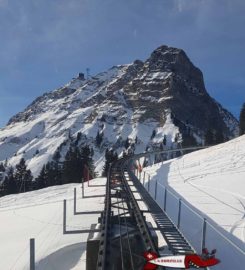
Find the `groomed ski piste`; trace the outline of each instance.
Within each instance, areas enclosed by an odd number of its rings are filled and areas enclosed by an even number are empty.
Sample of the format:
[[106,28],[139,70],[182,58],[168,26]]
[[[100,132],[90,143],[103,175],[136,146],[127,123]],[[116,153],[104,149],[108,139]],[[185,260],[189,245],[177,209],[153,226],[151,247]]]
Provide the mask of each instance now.
[[[164,191],[167,187],[166,212],[172,220],[176,224],[179,202],[181,198],[181,207],[180,230],[199,254],[201,249],[203,218],[207,219],[205,245],[209,250],[217,248],[217,256],[222,262],[210,269],[233,269],[240,270],[244,269],[245,257],[245,222],[244,218],[245,192],[245,135],[226,143],[185,155],[185,156],[153,165],[144,169],[145,174],[150,176],[149,190],[154,198],[155,194],[154,186],[157,179],[157,193],[156,200],[160,206],[164,208]],[[96,223],[99,215],[73,215],[73,189],[77,187],[77,211],[104,211],[104,197],[92,197],[105,194],[105,189],[102,185],[106,182],[106,178],[98,178],[91,181],[90,188],[85,183],[85,194],[88,198],[81,198],[81,184],[72,184],[47,188],[41,190],[15,195],[11,195],[0,198],[0,269],[9,269],[20,270],[29,269],[29,238],[35,238],[36,248],[36,269],[51,270],[86,269],[86,246],[87,234],[63,235],[63,200],[67,199],[67,229],[89,229],[91,224]],[[148,189],[147,179],[144,186]]]

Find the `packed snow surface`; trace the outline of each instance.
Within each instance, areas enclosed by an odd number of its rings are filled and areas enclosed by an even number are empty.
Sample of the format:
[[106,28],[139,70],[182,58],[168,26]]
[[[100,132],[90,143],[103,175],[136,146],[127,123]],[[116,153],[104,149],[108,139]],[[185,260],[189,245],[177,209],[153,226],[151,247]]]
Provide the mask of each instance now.
[[[244,269],[245,257],[245,135],[228,142],[189,154],[182,157],[156,164],[148,167],[144,169],[145,173],[151,175],[150,186],[150,191],[153,196],[155,195],[155,184],[157,179],[157,201],[163,208],[164,202],[164,187],[167,187],[167,198],[166,209],[173,221],[177,222],[178,212],[179,198],[182,199],[181,218],[180,229],[199,253],[201,248],[202,229],[204,216],[207,220],[206,241],[206,246],[210,249],[217,248],[218,252],[217,257],[221,258],[222,263],[214,269]],[[144,186],[148,187],[147,181]]]
[[[0,269],[9,270],[20,270],[29,269],[29,238],[35,238],[36,254],[36,270],[52,270],[85,269],[86,257],[86,243],[88,234],[69,234],[63,235],[63,200],[67,199],[67,230],[90,229],[90,225],[97,222],[99,214],[73,215],[73,200],[74,188],[77,188],[77,211],[100,211],[104,210],[105,178],[98,178],[90,181],[93,186],[89,187],[85,183],[85,195],[88,198],[82,198],[81,184],[71,184],[51,187],[31,192],[15,195],[11,195],[0,198]],[[92,197],[95,195],[103,195],[99,197]]]
[[[155,197],[155,184],[157,179],[157,189],[156,200],[163,208],[165,186],[167,189],[166,212],[176,224],[178,216],[179,198],[182,198],[180,221],[180,229],[197,252],[201,251],[202,230],[204,216],[207,220],[205,246],[210,250],[217,247],[217,256],[222,262],[211,269],[224,270],[232,269],[242,270],[245,263],[245,222],[244,218],[245,192],[245,135],[226,143],[202,150],[168,161],[145,168],[145,172],[150,175],[149,191]],[[93,186],[87,188],[86,184],[85,194],[89,197],[81,199],[81,184],[74,184],[52,187],[36,191],[15,195],[11,195],[0,198],[0,237],[1,241],[0,250],[0,269],[29,269],[29,238],[36,238],[36,269],[43,270],[50,270],[85,269],[87,234],[75,235],[63,235],[63,200],[67,198],[67,229],[88,229],[92,223],[97,223],[98,215],[73,215],[73,189],[77,188],[78,196],[77,211],[102,211],[104,206],[104,198],[95,196],[105,194],[105,182],[104,177],[92,181]],[[147,189],[148,182],[144,181]]]

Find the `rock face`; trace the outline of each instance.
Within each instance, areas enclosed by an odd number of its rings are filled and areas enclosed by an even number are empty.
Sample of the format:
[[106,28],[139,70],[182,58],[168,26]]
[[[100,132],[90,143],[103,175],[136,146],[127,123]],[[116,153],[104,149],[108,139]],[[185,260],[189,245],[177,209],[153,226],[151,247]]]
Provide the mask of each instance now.
[[[48,160],[60,145],[70,137],[74,136],[81,131],[87,143],[94,145],[95,138],[98,131],[104,134],[102,146],[96,150],[96,159],[100,160],[105,148],[111,146],[117,148],[119,152],[123,150],[123,143],[129,136],[133,141],[137,137],[136,151],[144,151],[147,145],[152,145],[162,142],[165,134],[167,138],[167,143],[169,147],[174,140],[179,142],[192,137],[191,143],[202,143],[205,133],[209,130],[221,132],[226,139],[236,136],[238,129],[238,121],[208,94],[205,88],[202,72],[193,65],[183,50],[165,46],[161,46],[155,50],[145,62],[136,59],[132,64],[115,66],[108,70],[86,80],[82,73],[65,86],[39,97],[23,111],[12,117],[6,127],[0,130],[0,161],[8,158],[14,165],[22,156],[29,161],[29,167],[37,166],[37,172],[41,165]],[[38,155],[32,154],[38,150]],[[155,129],[155,136],[151,135]],[[178,140],[175,139],[178,133]]]

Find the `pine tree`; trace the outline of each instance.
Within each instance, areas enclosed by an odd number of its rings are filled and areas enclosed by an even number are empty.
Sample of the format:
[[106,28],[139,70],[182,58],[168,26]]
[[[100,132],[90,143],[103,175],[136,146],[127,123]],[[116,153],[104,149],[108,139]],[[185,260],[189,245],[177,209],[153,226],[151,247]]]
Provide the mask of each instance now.
[[[185,134],[183,134],[182,141],[181,143],[182,147],[186,147],[195,146],[197,145],[197,142],[194,136],[190,134],[191,135]],[[207,140],[211,139],[210,140],[210,144],[212,142],[213,145],[213,134],[211,131],[211,135],[210,139],[208,134]],[[208,142],[207,145],[210,145]],[[205,139],[206,141],[206,137],[205,135]]]
[[46,165],[44,165],[41,170],[38,177],[36,179],[36,183],[37,189],[41,189],[47,187],[47,176]]
[[178,132],[177,134],[176,132],[174,140],[175,143],[179,143],[181,140],[181,136]]
[[81,182],[83,175],[83,157],[78,147],[70,147],[65,157],[65,159],[63,165],[63,171],[62,175],[63,183],[77,183]]
[[79,141],[81,140],[82,134],[83,133],[79,132],[78,131],[75,143],[76,147],[77,146]]
[[81,153],[83,164],[83,166],[87,166],[86,167],[89,171],[90,177],[91,179],[94,175],[94,168],[95,170],[93,160],[92,158],[94,154],[94,151],[92,147],[90,149],[87,145],[81,148]]
[[91,152],[91,157],[95,156],[94,155],[94,150],[92,146],[90,150]]
[[156,130],[153,130],[151,137],[152,140],[156,135]]
[[209,129],[206,131],[205,138],[205,145],[213,145],[215,141],[214,137],[214,133],[213,130]]
[[107,121],[106,120],[106,118],[104,114],[103,114],[100,120],[103,122]]
[[30,170],[27,170],[27,167],[25,163],[25,159],[23,158],[22,157],[20,161],[16,166],[16,170],[14,176],[14,177],[16,180],[17,185],[19,192],[23,192],[28,191],[32,189],[32,181],[33,177]]
[[57,149],[53,156],[53,160],[56,162],[58,162],[61,157],[60,151]]
[[217,144],[223,143],[225,141],[224,136],[221,130],[218,130],[214,135],[214,143]]
[[73,167],[74,153],[72,147],[70,147],[67,152],[65,156],[65,159],[63,163],[63,169],[62,180],[63,184],[70,183],[72,182],[73,174]]
[[166,146],[167,142],[167,136],[165,134],[163,140],[163,145]]
[[5,167],[3,163],[0,163],[0,172],[5,172]]
[[103,176],[107,176],[107,175],[109,168],[110,164],[117,160],[118,158],[118,157],[117,153],[112,150],[110,150],[106,149],[105,156],[105,160],[106,158],[105,164],[103,170]]
[[242,108],[240,112],[239,123],[239,134],[241,135],[245,134],[245,104],[244,102]]
[[126,149],[128,149],[130,145],[129,139],[128,136],[125,142],[125,145],[124,145]]
[[47,181],[47,186],[60,185],[62,183],[61,178],[61,171],[59,166],[57,162],[51,161],[46,165]]
[[8,171],[4,181],[5,182],[6,194],[14,194],[18,192],[17,188],[17,184],[15,179],[14,176],[14,170],[12,166],[8,169]]
[[4,164],[5,169],[8,165],[8,159],[6,157]]
[[59,165],[59,163],[52,161],[50,162],[49,162],[45,165],[42,168],[40,172],[38,177],[36,179],[36,185],[38,189],[39,189],[51,186],[58,185],[62,184],[61,169]]
[[100,133],[98,130],[96,137],[96,144],[99,148],[103,140],[103,132]]

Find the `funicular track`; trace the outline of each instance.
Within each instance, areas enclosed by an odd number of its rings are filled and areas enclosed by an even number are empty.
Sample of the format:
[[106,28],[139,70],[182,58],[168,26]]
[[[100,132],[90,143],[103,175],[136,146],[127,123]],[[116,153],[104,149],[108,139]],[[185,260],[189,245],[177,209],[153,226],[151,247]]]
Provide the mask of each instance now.
[[125,160],[120,160],[112,165],[108,172],[107,182],[105,204],[105,208],[101,220],[101,235],[97,265],[97,269],[105,270],[106,269],[141,269],[144,264],[144,259],[142,255],[144,251],[153,251],[158,254],[157,246],[152,237],[144,216],[143,216],[130,188],[125,179],[124,174],[124,164]]
[[166,242],[168,246],[168,248],[172,253],[173,254],[190,254],[194,253],[192,248],[181,233],[176,227],[166,214],[159,206],[134,175],[131,175],[131,178],[134,183],[134,185],[139,192],[143,200],[148,207],[148,210],[151,214],[157,226],[155,229],[160,231]]
[[[146,261],[143,256],[144,252],[150,251],[159,255],[158,243],[155,231],[160,232],[166,242],[169,253],[176,255],[193,254],[194,251],[182,234],[165,213],[152,198],[131,170],[135,158],[121,159],[111,165],[108,173],[106,189],[105,206],[101,219],[101,233],[97,264],[97,270],[104,270],[119,269],[126,270],[135,269],[142,270]],[[157,227],[153,227],[146,220],[144,213],[140,208],[137,200],[134,195],[135,192],[139,193],[142,200],[148,208],[148,213],[150,213]],[[137,191],[131,190],[133,186]],[[163,266],[161,269],[165,269]]]

